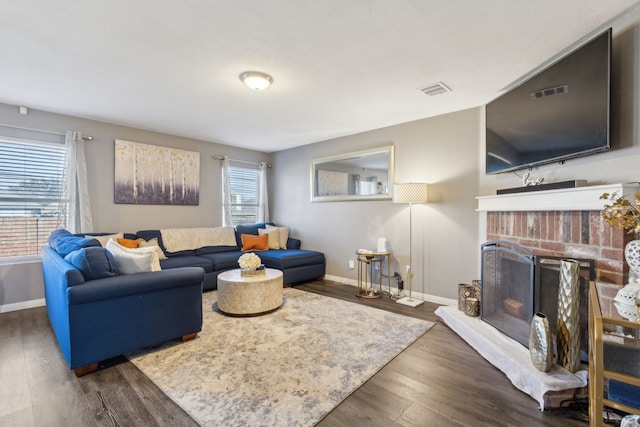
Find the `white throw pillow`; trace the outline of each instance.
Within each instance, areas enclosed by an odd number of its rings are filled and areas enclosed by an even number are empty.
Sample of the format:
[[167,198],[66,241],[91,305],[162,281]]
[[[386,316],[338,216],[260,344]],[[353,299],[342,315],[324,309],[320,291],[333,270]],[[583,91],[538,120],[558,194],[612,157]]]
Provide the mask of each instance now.
[[107,243],[112,239],[117,241],[118,238],[122,239],[124,234],[124,233],[120,232],[115,234],[98,236],[90,235],[85,235],[85,237],[89,238],[93,238],[99,241],[102,247],[106,247]]
[[268,248],[271,249],[280,249],[279,240],[279,230],[277,229],[264,229],[260,228],[259,230],[258,228],[259,235],[268,235]]
[[289,235],[290,229],[289,227],[278,227],[267,224],[266,226],[268,231],[269,230],[274,229],[278,229],[279,233],[279,245],[280,249],[287,249],[287,243]]
[[160,247],[158,241],[158,239],[154,237],[148,241],[146,241],[143,239],[139,239],[139,248],[148,247],[153,247],[156,251],[160,260],[164,260],[168,259]]
[[117,243],[115,240],[111,239],[106,243],[106,249],[112,254],[119,269],[122,274],[132,274],[151,271],[160,271],[161,269],[157,252],[154,247],[138,248],[134,249],[125,247]]

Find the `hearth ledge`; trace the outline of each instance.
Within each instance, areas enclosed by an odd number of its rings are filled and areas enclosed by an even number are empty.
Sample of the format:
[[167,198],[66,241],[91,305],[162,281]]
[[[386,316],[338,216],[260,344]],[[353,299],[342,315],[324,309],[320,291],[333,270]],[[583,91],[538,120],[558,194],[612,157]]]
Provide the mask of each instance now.
[[632,197],[636,192],[640,192],[640,183],[619,183],[588,186],[565,189],[549,190],[476,197],[478,204],[477,212],[499,211],[587,211],[602,210],[606,202],[599,197],[604,193],[616,193]]
[[491,364],[504,373],[516,388],[529,395],[538,402],[539,408],[542,410],[551,408],[545,406],[545,395],[558,391],[584,388],[588,383],[588,372],[585,365],[574,374],[555,364],[549,373],[540,372],[533,365],[530,359],[529,350],[518,342],[506,336],[478,317],[468,317],[454,306],[441,306],[436,309],[435,314],[450,328]]

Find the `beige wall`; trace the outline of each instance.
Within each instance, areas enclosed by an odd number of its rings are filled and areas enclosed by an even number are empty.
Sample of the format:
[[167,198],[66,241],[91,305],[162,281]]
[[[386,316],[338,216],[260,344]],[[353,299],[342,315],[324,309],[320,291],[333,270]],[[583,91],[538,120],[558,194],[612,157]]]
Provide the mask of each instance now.
[[358,201],[311,203],[310,198],[310,169],[311,159],[392,144],[396,147],[396,182],[426,182],[430,184],[430,204],[413,204],[413,289],[421,293],[447,298],[456,298],[457,284],[477,278],[479,268],[477,220],[475,209],[475,197],[478,193],[480,118],[481,109],[476,108],[367,132],[275,153],[272,160],[276,171],[273,178],[272,217],[278,223],[293,226],[295,235],[302,237],[303,247],[321,250],[327,257],[327,275],[355,280],[357,272],[348,269],[348,261],[355,259],[355,250],[362,248],[376,248],[378,237],[387,237],[392,250],[392,272],[397,271],[405,278],[405,267],[409,262],[409,206],[388,201]]
[[[237,148],[214,143],[173,136],[150,131],[30,109],[28,115],[20,115],[16,106],[0,104],[0,124],[5,124],[64,133],[68,130],[80,131],[85,135],[92,135],[95,140],[86,143],[86,155],[91,203],[93,212],[94,228],[99,231],[134,231],[144,229],[181,226],[186,223],[195,226],[215,226],[221,224],[220,191],[220,161],[212,159],[212,155],[228,155],[232,158],[256,162],[269,159],[268,155],[260,152]],[[114,171],[114,139],[119,139],[200,152],[200,206],[115,205],[113,201]]]
[[[220,161],[212,159],[213,155],[227,155],[231,158],[254,162],[271,160],[265,153],[169,135],[86,119],[30,109],[28,115],[20,115],[17,106],[0,104],[0,124],[64,133],[68,130],[80,131],[85,135],[92,135],[95,140],[86,143],[86,155],[91,204],[95,231],[113,232],[186,226],[221,226],[221,181]],[[121,139],[200,152],[200,202],[198,206],[171,206],[114,204],[113,190],[114,184],[114,139]],[[23,302],[44,298],[40,263],[14,264],[3,260],[0,266],[0,312]]]
[[[220,224],[220,165],[211,155],[222,154],[248,161],[270,160],[274,166],[270,173],[272,219],[276,222],[293,227],[293,235],[303,240],[303,247],[321,250],[327,255],[327,271],[329,275],[355,279],[355,272],[348,269],[348,260],[355,259],[355,249],[375,247],[378,237],[388,237],[393,252],[392,269],[404,275],[404,267],[409,261],[408,238],[409,233],[408,206],[382,201],[310,203],[310,162],[313,158],[391,144],[396,146],[396,181],[423,181],[431,184],[431,203],[413,206],[413,245],[414,289],[425,294],[454,299],[459,284],[479,277],[479,245],[484,239],[484,216],[476,212],[476,196],[494,194],[496,189],[520,186],[520,180],[514,173],[486,176],[484,172],[484,108],[480,107],[278,152],[270,157],[263,153],[79,118],[31,110],[28,116],[19,115],[17,106],[0,104],[0,123],[59,132],[74,130],[96,137],[88,147],[89,181],[96,230],[108,231]],[[640,145],[638,139],[640,92],[640,13],[620,18],[613,26],[614,42],[612,113],[612,139],[614,151],[536,168],[531,172],[549,182],[586,178],[592,184],[639,181]],[[113,139],[123,139],[201,152],[200,207],[113,205]],[[9,265],[0,272],[0,308],[43,298],[42,285],[37,263],[15,269]]]
[[[640,181],[640,138],[640,11],[619,20],[613,27],[613,46],[611,108],[611,140],[612,150],[587,157],[568,160],[562,164],[555,163],[534,168],[530,172],[533,177],[543,177],[545,182],[555,182],[579,179],[587,180],[589,184],[598,184],[636,182]],[[484,175],[484,158],[480,156],[479,195],[493,195],[496,189],[517,187],[521,185],[521,180],[516,174]],[[485,215],[479,215],[479,239],[482,240],[486,234],[485,225]],[[484,135],[482,135],[480,153],[484,153],[485,147]],[[517,174],[522,175],[523,171]]]
[[42,270],[40,261],[35,259],[29,261],[13,263],[4,263],[0,264],[0,313],[14,310],[34,307],[44,305],[44,296]]
[[[640,163],[640,150],[639,133],[640,119],[640,12],[632,16],[628,16],[613,27],[613,45],[611,107],[611,142],[613,150],[586,157],[568,160],[563,164],[556,163],[533,168],[530,174],[544,178],[544,182],[553,182],[577,179],[586,179],[591,184],[597,184],[636,181],[640,180],[640,175],[637,171]],[[480,186],[480,195],[488,195],[495,194],[495,189],[521,186],[520,178],[513,173],[508,173],[488,176],[484,174],[484,158],[480,157],[481,167],[479,176]],[[480,153],[484,153],[484,135],[482,135]],[[523,170],[517,173],[522,176]]]
[[[479,246],[485,239],[484,214],[475,212],[476,196],[494,194],[497,189],[521,186],[521,179],[513,173],[487,176],[484,172],[484,106],[473,109],[399,125],[275,153],[273,159],[277,171],[273,183],[278,190],[273,196],[272,210],[275,221],[293,226],[306,247],[322,250],[327,255],[329,275],[354,279],[356,273],[348,269],[348,260],[355,258],[354,251],[359,248],[374,248],[378,237],[388,237],[393,251],[392,271],[398,271],[404,276],[404,267],[408,262],[408,207],[387,202],[348,202],[310,203],[309,168],[313,158],[390,144],[396,146],[396,181],[424,181],[431,184],[432,202],[425,205],[414,205],[413,246],[414,289],[427,295],[455,299],[458,282],[466,282],[479,277]],[[535,176],[543,176],[546,182],[586,179],[593,184],[638,181],[640,158],[639,126],[640,80],[640,12],[622,18],[613,25],[612,108],[611,151],[591,156],[538,167],[530,172]]]

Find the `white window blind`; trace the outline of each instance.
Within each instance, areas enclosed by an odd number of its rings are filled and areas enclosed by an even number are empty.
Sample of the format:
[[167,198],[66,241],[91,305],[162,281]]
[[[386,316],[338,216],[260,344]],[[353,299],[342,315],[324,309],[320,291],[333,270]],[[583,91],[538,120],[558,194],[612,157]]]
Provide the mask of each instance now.
[[61,226],[66,227],[66,219],[59,217],[63,207],[62,192],[62,182],[65,164],[65,145],[52,143],[22,140],[0,137],[0,257],[38,255],[41,247],[46,243],[50,232]]
[[259,170],[253,169],[230,166],[229,171],[230,189],[231,201],[231,216],[233,225],[244,224],[251,224],[257,222],[257,218],[259,195]]

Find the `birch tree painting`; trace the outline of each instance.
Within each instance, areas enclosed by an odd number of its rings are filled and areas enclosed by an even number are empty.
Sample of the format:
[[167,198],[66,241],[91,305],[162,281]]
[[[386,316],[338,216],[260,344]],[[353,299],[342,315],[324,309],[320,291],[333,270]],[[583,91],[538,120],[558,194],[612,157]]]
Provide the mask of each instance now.
[[121,140],[115,140],[115,174],[114,203],[121,204],[199,205],[199,176],[200,154],[195,152]]

